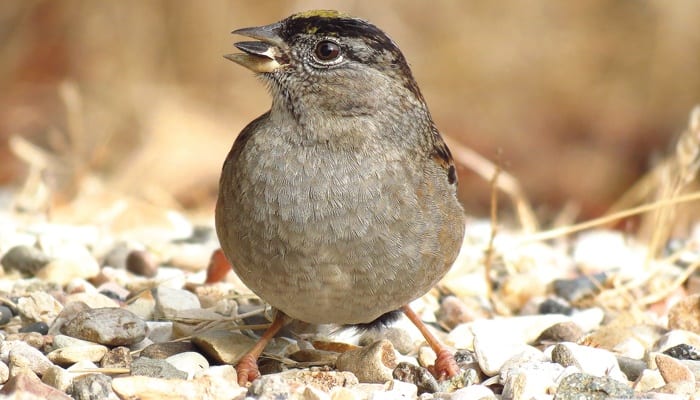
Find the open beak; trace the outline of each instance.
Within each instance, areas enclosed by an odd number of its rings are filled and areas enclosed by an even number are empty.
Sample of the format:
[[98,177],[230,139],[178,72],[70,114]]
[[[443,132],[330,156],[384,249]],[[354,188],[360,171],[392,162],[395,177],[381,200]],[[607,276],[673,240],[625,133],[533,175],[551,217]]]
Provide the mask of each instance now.
[[268,73],[276,70],[288,62],[288,58],[283,50],[287,46],[280,37],[279,32],[281,26],[278,22],[270,25],[246,28],[235,30],[231,33],[259,40],[257,41],[245,41],[236,43],[233,45],[244,53],[227,54],[224,57],[241,65],[257,73]]

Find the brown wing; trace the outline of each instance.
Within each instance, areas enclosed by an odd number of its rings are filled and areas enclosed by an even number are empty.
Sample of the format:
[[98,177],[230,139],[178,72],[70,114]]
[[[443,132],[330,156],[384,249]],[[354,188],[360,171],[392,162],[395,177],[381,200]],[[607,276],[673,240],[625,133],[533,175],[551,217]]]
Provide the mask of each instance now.
[[455,165],[450,151],[436,127],[433,124],[432,129],[433,151],[432,156],[435,161],[444,169],[449,183],[457,185],[457,177]]

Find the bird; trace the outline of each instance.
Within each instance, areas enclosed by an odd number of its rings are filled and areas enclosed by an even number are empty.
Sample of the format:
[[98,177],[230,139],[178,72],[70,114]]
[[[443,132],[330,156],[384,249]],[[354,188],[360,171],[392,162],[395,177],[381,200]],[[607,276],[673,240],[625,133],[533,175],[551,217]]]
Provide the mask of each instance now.
[[271,24],[234,30],[233,34],[252,39],[233,43],[240,52],[223,56],[251,71],[265,83],[272,99],[270,109],[247,125],[237,136],[223,164],[215,213],[215,225],[222,251],[243,283],[277,311],[273,321],[250,351],[237,362],[238,383],[244,385],[260,377],[257,361],[265,346],[284,325],[293,319],[315,324],[370,327],[380,325],[403,313],[417,326],[438,356],[433,370],[443,380],[460,372],[451,353],[428,329],[408,304],[428,292],[447,272],[458,255],[464,234],[466,216],[457,196],[457,175],[454,160],[437,128],[402,51],[386,33],[368,21],[333,10],[314,10],[297,13]]

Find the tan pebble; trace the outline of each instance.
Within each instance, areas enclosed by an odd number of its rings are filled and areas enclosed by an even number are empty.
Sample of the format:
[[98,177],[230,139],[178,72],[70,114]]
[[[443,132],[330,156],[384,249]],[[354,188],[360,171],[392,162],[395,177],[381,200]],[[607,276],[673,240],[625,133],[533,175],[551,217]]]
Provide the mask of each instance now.
[[695,383],[695,376],[692,371],[678,360],[664,354],[657,354],[655,358],[656,364],[658,369],[666,383],[679,382],[693,382],[693,386]]
[[342,371],[348,371],[354,373],[360,382],[375,383],[382,383],[393,379],[392,374],[393,370],[397,365],[396,357],[394,348],[390,341],[386,340],[381,340],[361,349],[349,351],[342,354],[337,358],[336,367]]
[[685,297],[674,305],[670,310],[668,316],[668,327],[670,330],[677,329],[681,329],[700,334],[700,294],[696,294]]

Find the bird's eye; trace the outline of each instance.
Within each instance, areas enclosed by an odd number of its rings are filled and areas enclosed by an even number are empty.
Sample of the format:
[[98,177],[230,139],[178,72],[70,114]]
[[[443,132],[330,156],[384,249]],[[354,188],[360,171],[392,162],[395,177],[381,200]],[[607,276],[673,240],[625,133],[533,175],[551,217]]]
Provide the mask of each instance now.
[[314,52],[317,58],[322,61],[331,61],[339,57],[341,52],[339,45],[331,41],[322,41],[317,44]]

